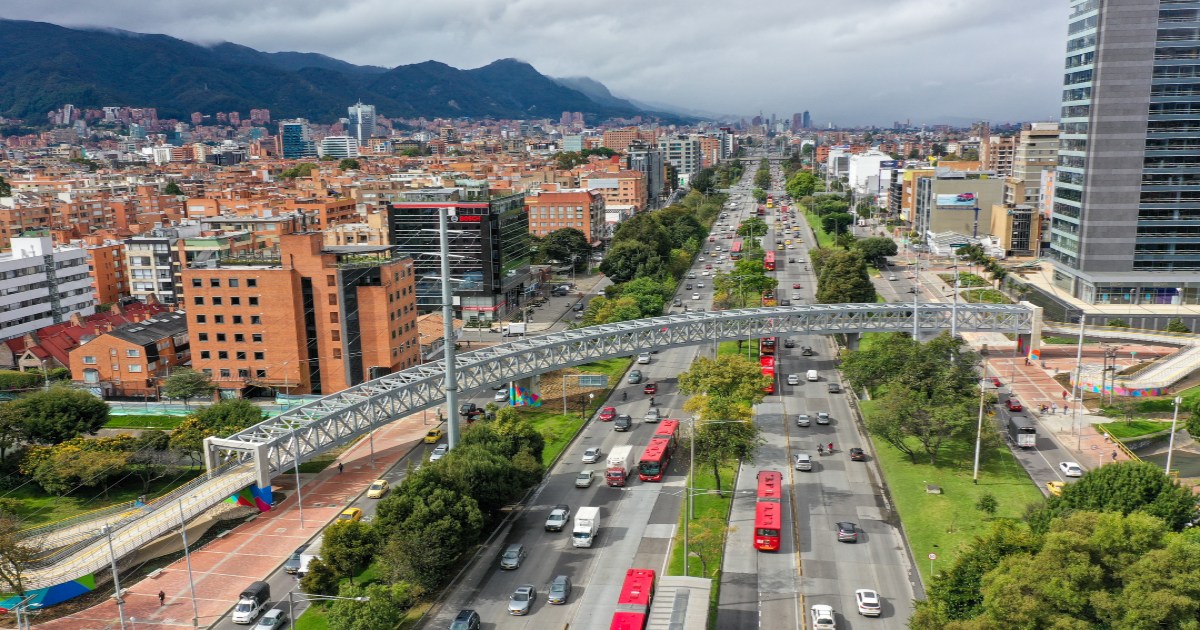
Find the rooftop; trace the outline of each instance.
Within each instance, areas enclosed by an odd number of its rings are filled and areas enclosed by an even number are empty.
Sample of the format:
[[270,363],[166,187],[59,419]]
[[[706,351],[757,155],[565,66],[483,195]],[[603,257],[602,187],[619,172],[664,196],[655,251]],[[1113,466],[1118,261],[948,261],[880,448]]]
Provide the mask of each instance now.
[[154,317],[113,329],[109,334],[134,344],[143,346],[154,343],[164,338],[187,332],[187,322],[184,310],[177,310],[167,313],[159,314]]

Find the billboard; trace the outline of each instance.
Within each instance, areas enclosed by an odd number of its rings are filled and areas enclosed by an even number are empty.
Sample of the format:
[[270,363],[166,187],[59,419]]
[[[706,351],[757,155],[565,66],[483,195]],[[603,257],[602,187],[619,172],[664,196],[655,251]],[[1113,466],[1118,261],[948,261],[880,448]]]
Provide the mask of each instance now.
[[966,192],[967,193],[949,194],[940,194],[936,195],[936,206],[941,207],[948,207],[962,209],[972,209],[976,207],[978,201],[976,193]]
[[890,169],[894,169],[899,168],[899,162],[895,160],[886,160],[881,162],[879,167],[881,170]]

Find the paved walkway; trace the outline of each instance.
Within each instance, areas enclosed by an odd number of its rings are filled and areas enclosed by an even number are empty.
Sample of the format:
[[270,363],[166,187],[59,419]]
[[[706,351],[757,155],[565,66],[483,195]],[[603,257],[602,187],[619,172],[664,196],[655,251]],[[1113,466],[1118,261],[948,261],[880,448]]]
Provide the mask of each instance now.
[[[213,624],[235,603],[238,593],[250,582],[261,579],[281,564],[301,544],[313,536],[339,513],[347,503],[418,443],[428,429],[419,413],[378,429],[374,437],[375,457],[372,465],[369,440],[363,439],[343,454],[344,473],[332,466],[317,475],[302,475],[303,511],[304,522],[302,526],[295,496],[293,475],[282,475],[274,480],[276,490],[289,496],[273,510],[262,514],[191,554],[200,628]],[[193,611],[186,564],[180,559],[164,568],[158,575],[122,585],[127,591],[124,616],[156,628],[191,628]],[[43,623],[37,626],[57,630],[100,630],[120,627],[116,604],[110,600],[66,617]],[[159,606],[157,594],[160,590],[166,593],[165,605]]]

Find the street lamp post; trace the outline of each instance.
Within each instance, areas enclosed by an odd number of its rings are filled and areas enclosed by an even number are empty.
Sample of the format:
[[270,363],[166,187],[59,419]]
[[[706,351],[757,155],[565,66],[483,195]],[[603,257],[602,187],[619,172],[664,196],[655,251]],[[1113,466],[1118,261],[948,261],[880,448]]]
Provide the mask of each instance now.
[[300,461],[299,452],[298,439],[294,425],[291,430],[293,446],[294,468],[293,466],[296,486],[297,500],[297,504],[299,515],[299,523],[301,528],[304,529],[304,522],[302,502],[302,495],[300,475],[299,470]]
[[[1085,316],[1081,312],[1077,349],[1075,381],[1072,386],[1071,399],[1075,403],[1077,442],[1077,450],[1081,450],[1082,428],[1082,415],[1081,411],[1083,394],[1081,381],[1082,375],[1082,352],[1085,330]],[[1076,387],[1078,388],[1079,398],[1075,398]]]
[[1174,409],[1167,457],[1165,469],[1165,474],[1170,475],[1175,435],[1177,427],[1177,421],[1180,404],[1182,403],[1182,397],[1176,396],[1173,401],[1174,405]]
[[185,554],[185,558],[190,592],[193,610],[193,615],[192,624],[193,628],[198,628],[198,607],[196,598],[195,585],[194,581],[186,528],[186,524],[183,507],[182,498],[180,498],[177,503],[179,509],[180,525],[180,531]]
[[101,532],[106,536],[110,554],[110,562],[113,575],[115,594],[115,600],[117,604],[120,624],[122,630],[126,629],[124,601],[119,579],[119,574],[116,560],[115,551],[112,539],[112,530],[107,524],[101,528]]
[[977,485],[980,463],[982,425],[984,413],[984,405],[986,389],[987,375],[987,362],[984,358],[981,369],[980,394],[977,423],[977,431],[974,454],[973,475],[973,483]]

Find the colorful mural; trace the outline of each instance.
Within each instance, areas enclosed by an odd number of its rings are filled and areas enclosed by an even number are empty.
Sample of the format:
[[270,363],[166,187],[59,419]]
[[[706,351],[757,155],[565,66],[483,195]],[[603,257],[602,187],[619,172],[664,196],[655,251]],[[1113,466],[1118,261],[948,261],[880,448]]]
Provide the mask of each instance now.
[[1119,386],[1114,387],[1111,383],[1106,383],[1102,386],[1084,381],[1081,388],[1086,392],[1099,394],[1102,390],[1105,395],[1113,394],[1118,397],[1149,397],[1168,396],[1171,392],[1169,388],[1163,387],[1132,389]]
[[[52,606],[87,593],[95,589],[96,583],[94,574],[89,574],[80,578],[61,584],[45,588],[28,591],[26,596],[33,595],[34,599],[30,602],[28,607],[34,609]],[[24,597],[13,597],[0,602],[0,611],[8,612],[21,601]]]
[[272,495],[272,487],[268,486],[261,488],[255,485],[251,485],[225,500],[238,506],[251,506],[256,507],[263,512],[270,510],[273,502]]

